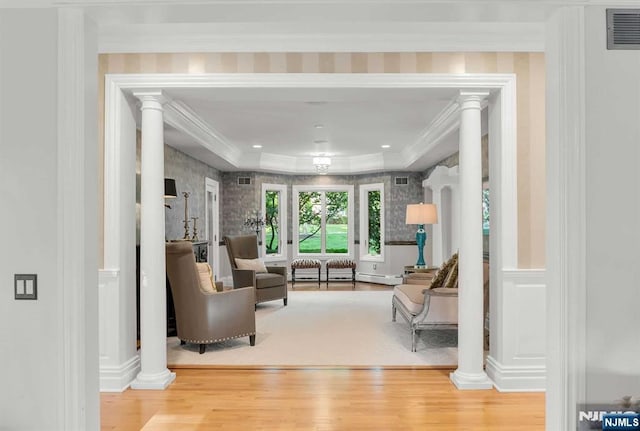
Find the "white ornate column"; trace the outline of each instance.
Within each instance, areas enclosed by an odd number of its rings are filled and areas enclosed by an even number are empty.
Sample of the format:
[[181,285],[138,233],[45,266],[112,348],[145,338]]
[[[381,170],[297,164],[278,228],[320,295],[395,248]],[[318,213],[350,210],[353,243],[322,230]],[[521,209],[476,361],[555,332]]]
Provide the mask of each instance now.
[[159,90],[133,93],[142,103],[141,134],[142,138],[141,151],[141,227],[140,250],[140,316],[141,338],[141,371],[130,386],[135,389],[165,389],[175,378],[175,373],[171,373],[166,366],[166,295],[164,193],[164,148],[162,94]]
[[484,356],[483,351],[483,259],[482,234],[482,210],[481,133],[481,102],[489,93],[460,91],[459,101],[461,110],[459,156],[460,209],[461,216],[459,260],[458,337],[458,369],[449,376],[458,389],[489,389],[494,386],[483,369]]
[[[432,225],[432,259],[431,266],[438,266],[450,256],[444,254],[445,249],[452,250],[452,254],[459,249],[457,240],[458,236],[459,222],[457,196],[454,192],[457,188],[458,180],[458,167],[456,166],[449,168],[445,166],[437,166],[429,176],[422,184],[423,188],[430,188],[432,191],[432,202],[438,207],[439,223]],[[445,208],[445,203],[442,197],[442,192],[445,187],[451,188],[451,197],[450,208]],[[451,226],[451,237],[447,240],[451,241],[445,245],[444,235],[443,231],[448,222]],[[451,220],[446,220],[448,215]]]
[[460,220],[459,189],[457,183],[455,183],[450,185],[451,199],[451,218],[452,216],[451,224],[450,247],[452,254],[459,250],[460,244],[459,245],[460,233],[459,235],[460,227]]
[[439,223],[431,225],[432,229],[432,261],[427,266],[440,266],[443,261],[443,241],[442,222],[443,218],[442,207],[442,187],[436,187],[432,186],[432,203],[436,205]]

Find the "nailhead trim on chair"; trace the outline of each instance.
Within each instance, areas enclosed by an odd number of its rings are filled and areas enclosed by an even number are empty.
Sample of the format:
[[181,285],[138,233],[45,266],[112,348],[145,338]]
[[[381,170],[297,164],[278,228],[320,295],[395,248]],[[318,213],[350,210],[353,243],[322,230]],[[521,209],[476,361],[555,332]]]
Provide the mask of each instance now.
[[209,340],[199,340],[181,339],[182,341],[190,343],[199,344],[208,344],[212,343],[225,341],[237,338],[245,337],[246,336],[255,335],[255,333],[245,333],[247,334],[242,334],[235,336]]
[[291,263],[291,268],[300,269],[312,269],[316,268],[316,269],[321,267],[321,263],[320,260],[314,259],[294,259]]

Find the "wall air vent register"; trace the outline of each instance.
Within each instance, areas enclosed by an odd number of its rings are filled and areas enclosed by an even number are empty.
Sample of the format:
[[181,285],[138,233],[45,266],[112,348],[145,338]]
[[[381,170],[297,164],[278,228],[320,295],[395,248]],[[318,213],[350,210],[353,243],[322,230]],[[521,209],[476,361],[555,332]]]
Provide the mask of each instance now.
[[607,9],[607,49],[612,50],[636,50],[640,49],[640,9]]

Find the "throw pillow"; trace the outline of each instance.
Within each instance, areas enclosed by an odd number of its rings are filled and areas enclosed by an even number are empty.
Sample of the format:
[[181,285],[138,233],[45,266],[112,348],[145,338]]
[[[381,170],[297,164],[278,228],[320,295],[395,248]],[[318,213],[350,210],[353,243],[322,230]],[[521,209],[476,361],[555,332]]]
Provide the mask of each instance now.
[[456,253],[447,261],[443,264],[436,274],[436,275],[431,283],[430,288],[434,288],[443,287],[445,281],[451,270],[453,266],[457,261],[458,254]]
[[454,264],[446,278],[443,284],[443,287],[448,288],[453,288],[457,287],[458,281],[458,261],[457,258]]
[[212,270],[208,263],[204,262],[197,262],[196,265],[198,272],[200,283],[200,287],[203,292],[213,293],[217,291],[214,285],[213,278]]
[[267,270],[263,262],[259,259],[247,259],[235,258],[236,266],[237,264],[238,269],[245,270],[252,270],[258,273],[266,273]]

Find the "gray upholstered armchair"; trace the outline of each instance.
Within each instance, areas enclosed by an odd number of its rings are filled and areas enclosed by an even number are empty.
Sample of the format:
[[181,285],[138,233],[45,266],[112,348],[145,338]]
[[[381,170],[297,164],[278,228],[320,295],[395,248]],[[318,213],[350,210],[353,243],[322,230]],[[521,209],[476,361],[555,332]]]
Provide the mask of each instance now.
[[212,284],[206,287],[201,281],[196,265],[192,244],[187,241],[167,243],[166,248],[166,269],[174,301],[177,325],[177,335],[182,344],[188,342],[200,345],[200,354],[204,353],[207,344],[223,341],[234,338],[249,336],[251,346],[255,345],[255,322],[254,287],[224,291],[216,291]]
[[265,266],[267,272],[259,272],[249,269],[239,269],[236,259],[246,259],[253,260],[258,259],[258,244],[256,235],[244,235],[240,236],[225,236],[224,238],[230,263],[232,270],[234,288],[239,288],[247,286],[255,286],[255,304],[263,302],[280,299],[283,299],[284,305],[287,306],[287,286],[286,267],[274,266]]

